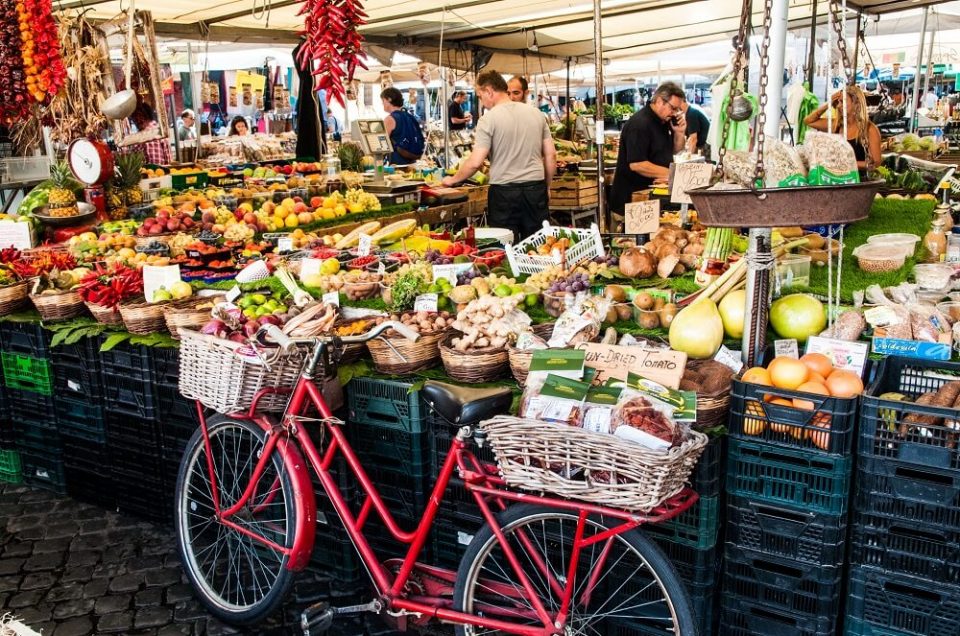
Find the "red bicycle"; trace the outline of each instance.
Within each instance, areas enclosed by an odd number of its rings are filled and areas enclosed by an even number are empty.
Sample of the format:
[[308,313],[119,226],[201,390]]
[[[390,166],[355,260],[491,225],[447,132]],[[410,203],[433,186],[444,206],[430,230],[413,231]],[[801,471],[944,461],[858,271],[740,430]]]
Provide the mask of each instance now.
[[[314,377],[326,377],[332,351],[345,344],[364,342],[391,328],[413,340],[418,336],[401,324],[386,322],[364,336],[291,340],[272,326],[259,335],[283,347],[313,347],[281,419],[257,412],[258,393],[248,412],[205,418],[198,401],[201,425],[190,441],[181,463],[177,487],[176,525],[183,565],[200,600],[217,617],[232,624],[253,625],[270,615],[286,597],[297,571],[308,565],[315,536],[316,504],[309,474],[316,474],[370,575],[375,592],[372,602],[342,609],[319,604],[302,611],[304,634],[323,632],[338,614],[370,611],[383,615],[401,629],[435,620],[455,624],[458,636],[500,633],[528,636],[650,634],[697,635],[689,598],[669,559],[637,528],[677,516],[696,502],[697,494],[687,489],[645,515],[510,489],[497,473],[496,466],[480,463],[469,446],[485,443],[480,421],[506,411],[512,399],[509,389],[473,389],[427,381],[422,391],[428,406],[458,430],[416,529],[400,529],[344,435],[344,423],[333,416]],[[458,472],[486,520],[468,546],[456,572],[417,562],[454,471]],[[378,515],[392,536],[410,546],[402,557],[381,560],[363,534],[372,514]],[[357,510],[351,510],[330,471],[341,454],[366,496]],[[323,429],[319,449],[306,432],[307,424],[319,421]],[[306,417],[312,405],[320,417]]]

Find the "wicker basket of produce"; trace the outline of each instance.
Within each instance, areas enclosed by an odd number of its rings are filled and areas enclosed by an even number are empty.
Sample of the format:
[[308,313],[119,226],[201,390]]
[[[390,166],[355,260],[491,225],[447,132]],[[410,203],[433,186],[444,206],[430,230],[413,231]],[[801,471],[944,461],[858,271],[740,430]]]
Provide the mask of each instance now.
[[566,498],[628,510],[647,511],[680,492],[684,486],[708,442],[707,435],[692,430],[683,441],[661,452],[651,450],[640,444],[616,436],[558,423],[505,416],[499,416],[480,423],[495,454],[501,475],[510,486],[538,493],[548,493]]
[[[365,333],[376,324],[375,318],[354,318],[356,319],[341,320],[333,325],[332,335],[343,337],[346,336],[357,336]],[[339,362],[343,364],[353,363],[366,353],[367,348],[365,343],[353,343],[343,345],[340,355]]]
[[29,285],[28,281],[20,281],[12,284],[0,287],[0,316],[4,316],[14,312],[21,308],[27,303],[28,299]]
[[[533,357],[533,349],[520,350],[516,348],[512,343],[508,348],[510,370],[513,376],[521,386],[525,383]],[[533,327],[533,334],[547,341],[551,336],[553,331],[554,323],[543,323]]]
[[298,349],[288,352],[278,349],[253,349],[248,345],[182,328],[179,333],[181,342],[179,388],[183,397],[198,400],[207,407],[222,413],[230,413],[249,409],[257,393],[265,389],[280,389],[280,393],[266,393],[258,403],[258,411],[283,411],[290,396],[286,393],[298,382],[307,352]]
[[39,294],[30,294],[30,299],[44,321],[58,321],[73,318],[82,314],[86,308],[78,290],[74,290],[56,291],[47,290]]
[[134,334],[146,335],[166,330],[166,324],[164,320],[164,310],[167,305],[163,303],[148,303],[142,297],[134,301],[122,303],[119,308],[123,323],[127,331]]
[[506,346],[496,347],[489,346],[480,348],[469,347],[462,350],[457,349],[456,345],[464,337],[460,331],[449,331],[441,341],[439,346],[441,358],[445,370],[452,379],[462,382],[473,383],[489,382],[505,375],[509,367],[509,354]]
[[189,329],[199,329],[211,319],[211,310],[217,304],[225,300],[225,296],[193,297],[168,303],[162,308],[164,321],[169,332],[174,339],[179,339],[178,331],[181,327]]
[[366,345],[372,357],[375,369],[379,372],[388,374],[403,375],[412,373],[433,367],[440,359],[439,344],[453,319],[447,312],[434,313],[422,312],[410,312],[399,316],[391,316],[390,320],[399,320],[419,333],[421,338],[413,342],[398,334],[394,334],[389,330],[379,337],[367,342]]
[[118,307],[109,307],[90,302],[85,302],[86,306],[90,313],[99,323],[107,325],[119,325],[124,323]]
[[697,391],[697,418],[695,427],[702,430],[726,424],[729,411],[732,381],[734,374],[730,368],[719,362],[712,360],[690,360],[687,364],[681,383],[680,389]]

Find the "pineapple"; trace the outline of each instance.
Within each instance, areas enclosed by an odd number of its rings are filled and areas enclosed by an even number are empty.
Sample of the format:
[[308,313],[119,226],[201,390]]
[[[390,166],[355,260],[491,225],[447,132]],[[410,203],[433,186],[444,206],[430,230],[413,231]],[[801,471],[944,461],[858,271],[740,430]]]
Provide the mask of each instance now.
[[68,164],[64,161],[58,161],[51,166],[50,175],[52,186],[48,196],[48,212],[51,217],[67,217],[80,215],[76,197],[71,188],[72,177]]
[[138,152],[119,156],[117,159],[117,167],[119,174],[119,186],[123,197],[127,205],[135,205],[143,202],[143,193],[139,186],[144,160],[143,154]]
[[108,217],[114,220],[126,219],[128,212],[122,192],[116,177],[107,182],[104,188]]

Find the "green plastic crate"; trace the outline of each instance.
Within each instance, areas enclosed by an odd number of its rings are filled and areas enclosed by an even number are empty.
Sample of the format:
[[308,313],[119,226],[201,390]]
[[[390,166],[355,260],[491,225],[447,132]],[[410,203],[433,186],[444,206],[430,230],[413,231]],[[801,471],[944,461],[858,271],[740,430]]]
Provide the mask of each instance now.
[[698,549],[706,549],[715,546],[718,539],[720,523],[720,502],[719,497],[701,497],[691,508],[672,519],[660,523],[643,525],[642,529],[650,535],[655,535],[673,543],[689,546]]
[[3,370],[4,382],[7,388],[25,390],[47,396],[52,395],[53,381],[53,376],[49,360],[3,352],[0,356]]
[[20,483],[22,480],[22,471],[19,453],[14,450],[4,450],[0,449],[0,481],[10,483]]
[[377,378],[362,377],[352,379],[346,387],[350,421],[348,426],[355,426],[365,424],[388,428],[414,434],[424,433],[426,429],[426,421],[420,399],[420,391],[410,391],[413,384],[409,382]]

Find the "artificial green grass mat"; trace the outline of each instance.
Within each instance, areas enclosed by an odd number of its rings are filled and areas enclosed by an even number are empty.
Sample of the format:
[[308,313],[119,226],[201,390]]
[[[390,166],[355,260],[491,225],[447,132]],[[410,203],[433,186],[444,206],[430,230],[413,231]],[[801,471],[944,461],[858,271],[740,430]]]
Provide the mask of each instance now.
[[[853,250],[866,242],[869,237],[877,234],[902,232],[916,234],[922,238],[930,228],[936,202],[924,200],[919,201],[911,200],[875,199],[868,218],[848,225],[844,231],[840,292],[841,302],[852,303],[853,293],[874,284],[886,287],[904,282],[910,277],[917,257],[921,256],[922,246],[918,245],[916,256],[907,259],[903,267],[893,272],[879,273],[868,273],[861,270],[852,254]],[[828,291],[828,267],[811,265],[809,292],[826,298]]]

